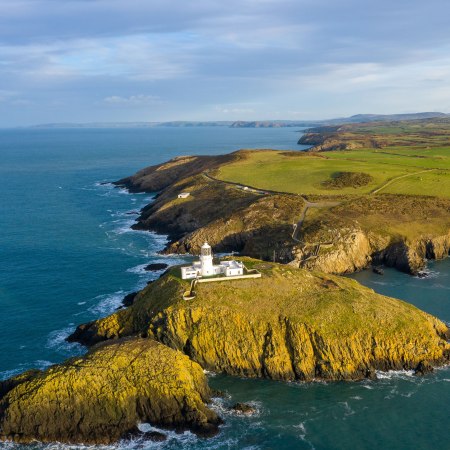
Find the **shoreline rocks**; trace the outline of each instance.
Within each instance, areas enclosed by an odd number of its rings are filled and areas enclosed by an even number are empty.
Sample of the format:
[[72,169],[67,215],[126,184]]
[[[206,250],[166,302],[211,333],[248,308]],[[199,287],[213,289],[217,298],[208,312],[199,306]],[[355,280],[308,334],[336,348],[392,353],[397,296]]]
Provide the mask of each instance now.
[[144,269],[144,270],[149,271],[158,271],[166,269],[169,267],[168,264],[162,263],[150,263],[152,264],[148,264]]

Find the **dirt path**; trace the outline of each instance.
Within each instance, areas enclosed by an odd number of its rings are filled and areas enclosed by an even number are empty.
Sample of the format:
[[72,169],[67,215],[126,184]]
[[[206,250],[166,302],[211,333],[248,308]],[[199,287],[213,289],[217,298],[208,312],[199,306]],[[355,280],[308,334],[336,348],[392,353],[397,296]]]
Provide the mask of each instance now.
[[380,187],[372,191],[370,194],[375,194],[379,192],[388,186],[397,181],[404,178],[416,175],[427,172],[430,172],[438,169],[429,169],[423,170],[418,172],[410,173],[396,177],[388,181]]
[[302,242],[298,238],[298,234],[304,221],[306,217],[306,214],[309,208],[324,208],[336,206],[342,202],[309,202],[305,197],[301,196],[305,204],[298,222],[294,226],[294,230],[291,238],[297,242]]
[[218,182],[224,184],[229,185],[237,189],[250,193],[262,195],[269,194],[296,195],[302,198],[305,204],[298,221],[294,226],[294,228],[291,238],[296,241],[300,243],[297,236],[305,219],[307,212],[309,208],[324,208],[336,206],[342,202],[311,202],[306,199],[302,194],[296,194],[288,192],[267,190],[263,190],[255,187],[233,182],[226,181],[218,179],[212,176],[206,172],[203,172],[203,176],[212,181]]

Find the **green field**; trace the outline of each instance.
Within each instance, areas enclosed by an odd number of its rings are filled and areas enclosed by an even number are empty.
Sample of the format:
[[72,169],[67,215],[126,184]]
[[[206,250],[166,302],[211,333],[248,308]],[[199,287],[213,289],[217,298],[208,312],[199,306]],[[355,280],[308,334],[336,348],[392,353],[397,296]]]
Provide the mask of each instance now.
[[[269,190],[301,194],[330,195],[354,195],[369,194],[381,188],[380,192],[385,193],[438,196],[450,198],[450,147],[434,148],[389,147],[384,149],[367,149],[304,154],[299,152],[269,151],[249,151],[242,154],[240,159],[218,169],[215,175],[218,179]],[[367,185],[359,187],[345,187],[338,189],[330,189],[322,184],[340,172],[354,172],[368,174],[373,178]]]

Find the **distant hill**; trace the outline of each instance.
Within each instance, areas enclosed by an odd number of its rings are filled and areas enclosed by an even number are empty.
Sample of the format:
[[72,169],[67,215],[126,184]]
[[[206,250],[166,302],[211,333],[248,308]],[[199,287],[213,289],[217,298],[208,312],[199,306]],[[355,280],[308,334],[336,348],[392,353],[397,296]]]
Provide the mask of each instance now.
[[348,117],[323,120],[275,120],[253,121],[180,121],[158,122],[103,122],[81,123],[53,123],[41,124],[30,127],[33,128],[150,128],[163,126],[168,127],[218,127],[247,128],[270,128],[293,127],[316,127],[330,125],[338,125],[352,123],[374,122],[387,121],[400,121],[424,119],[450,117],[450,115],[440,112],[423,112],[419,113],[383,115],[375,114],[359,114]]
[[50,123],[34,125],[30,128],[152,128],[160,126],[173,127],[199,127],[208,126],[212,127],[217,126],[230,126],[234,123],[231,121],[173,121],[169,122],[102,122],[80,123]]
[[400,114],[385,115],[377,114],[359,114],[348,117],[324,120],[309,120],[305,121],[279,120],[255,121],[237,121],[232,123],[231,127],[236,128],[268,128],[291,127],[307,127],[329,125],[338,125],[348,123],[362,123],[369,122],[392,121],[400,121],[448,117],[447,114],[440,112],[420,112],[422,113]]

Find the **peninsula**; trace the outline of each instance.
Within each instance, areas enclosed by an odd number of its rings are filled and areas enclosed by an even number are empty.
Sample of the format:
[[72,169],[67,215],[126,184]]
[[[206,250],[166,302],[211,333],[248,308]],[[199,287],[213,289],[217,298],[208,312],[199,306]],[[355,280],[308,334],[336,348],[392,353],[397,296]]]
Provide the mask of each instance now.
[[[116,183],[134,192],[159,192],[155,201],[142,210],[135,228],[169,234],[170,242],[165,251],[169,253],[198,253],[205,239],[219,252],[236,251],[244,255],[337,274],[348,273],[374,265],[384,264],[415,275],[423,270],[427,259],[439,259],[448,255],[450,246],[450,118],[440,118],[414,121],[346,125],[330,131],[330,127],[315,129],[306,134],[300,141],[317,144],[308,151],[243,150],[223,156],[194,156],[180,157],[160,165],[149,167]],[[180,193],[190,193],[186,198],[179,198]]]
[[[449,176],[450,120],[442,118],[409,122],[355,125],[333,130],[312,130],[303,139],[318,142],[310,151],[243,150],[223,156],[185,156],[148,168],[115,183],[134,192],[158,192],[154,201],[143,209],[134,227],[169,234],[170,241],[164,252],[201,254],[201,260],[186,267],[172,267],[138,293],[126,297],[126,306],[106,317],[78,326],[68,340],[90,347],[87,354],[41,371],[29,371],[0,383],[0,439],[21,442],[109,443],[139,435],[138,423],[146,422],[165,428],[188,430],[205,437],[218,433],[221,420],[210,406],[212,394],[204,370],[236,376],[296,381],[376,379],[377,371],[408,369],[422,375],[450,362],[450,330],[445,323],[405,302],[377,294],[353,280],[338,275],[382,263],[413,274],[421,272],[427,258],[444,258],[450,249],[450,205]],[[238,262],[232,257],[214,261],[212,252],[240,252]],[[336,143],[336,148],[328,149],[329,139]]]

